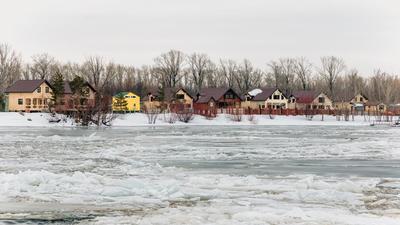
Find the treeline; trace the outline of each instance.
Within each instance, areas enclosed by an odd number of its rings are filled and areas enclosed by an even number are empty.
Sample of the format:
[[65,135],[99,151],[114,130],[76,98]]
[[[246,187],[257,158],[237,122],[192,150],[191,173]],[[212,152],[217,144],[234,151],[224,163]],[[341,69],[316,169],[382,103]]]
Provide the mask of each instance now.
[[304,57],[294,58],[282,58],[266,62],[266,68],[256,68],[249,60],[245,59],[240,62],[228,59],[221,59],[213,62],[208,55],[196,53],[188,54],[175,50],[164,53],[155,58],[151,65],[144,65],[140,67],[118,64],[98,56],[89,57],[81,63],[69,62],[61,62],[45,53],[32,56],[32,63],[23,63],[21,55],[6,44],[0,44],[0,93],[4,92],[5,88],[20,79],[46,79],[51,80],[57,74],[61,73],[65,80],[72,80],[78,76],[89,82],[101,93],[107,95],[112,95],[120,91],[131,90],[143,96],[148,90],[156,88],[164,88],[181,86],[196,94],[202,87],[230,87],[242,94],[254,88],[261,87],[278,87],[288,95],[295,90],[315,90],[324,92],[335,100],[347,99],[357,93],[363,93],[368,96],[370,100],[388,103],[395,103],[400,102],[400,81],[397,75],[385,73],[382,69],[377,69],[370,74],[361,76],[357,70],[348,66],[341,58],[332,56],[321,57],[320,62],[312,63]]

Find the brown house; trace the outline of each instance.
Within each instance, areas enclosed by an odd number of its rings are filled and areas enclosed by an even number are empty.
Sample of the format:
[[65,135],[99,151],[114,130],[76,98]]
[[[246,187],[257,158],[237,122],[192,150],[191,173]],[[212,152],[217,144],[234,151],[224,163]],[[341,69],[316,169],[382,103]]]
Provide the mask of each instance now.
[[58,111],[65,112],[70,111],[74,111],[82,107],[93,107],[95,104],[95,97],[96,91],[93,86],[88,83],[85,83],[84,90],[85,88],[86,97],[82,100],[84,101],[79,101],[73,93],[71,89],[69,81],[65,81],[64,84],[64,89],[63,98],[59,100],[61,101],[55,106],[55,110]]
[[242,99],[240,97],[233,89],[229,88],[203,88],[197,95],[197,99],[194,104],[194,110],[201,114],[205,113],[205,111],[210,110],[221,110],[222,113],[227,109],[240,108]]
[[44,80],[19,80],[5,90],[5,105],[6,111],[11,111],[36,112],[47,111],[52,97],[52,90],[51,86],[48,81]]

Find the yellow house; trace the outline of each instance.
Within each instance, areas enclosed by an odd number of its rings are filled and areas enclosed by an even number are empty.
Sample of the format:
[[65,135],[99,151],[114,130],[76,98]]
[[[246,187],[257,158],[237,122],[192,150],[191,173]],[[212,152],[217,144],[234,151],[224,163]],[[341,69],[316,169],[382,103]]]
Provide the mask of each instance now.
[[[113,111],[126,111],[135,112],[140,111],[140,97],[134,93],[132,92],[121,92],[113,96],[113,102],[112,107]],[[121,97],[124,101],[122,102],[120,101]]]
[[52,92],[51,85],[45,80],[19,80],[11,86],[7,88],[5,92],[6,104],[6,111],[10,111],[17,112],[15,111],[32,112],[37,112],[44,111],[48,110],[48,105],[52,98]]

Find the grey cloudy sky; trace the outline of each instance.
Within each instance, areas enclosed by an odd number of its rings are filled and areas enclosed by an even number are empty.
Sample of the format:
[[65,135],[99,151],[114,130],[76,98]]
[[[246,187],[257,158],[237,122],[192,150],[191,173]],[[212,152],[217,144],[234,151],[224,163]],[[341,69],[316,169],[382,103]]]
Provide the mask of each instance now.
[[329,55],[342,56],[350,67],[355,67],[364,74],[369,74],[376,68],[381,68],[387,72],[400,74],[400,1],[396,0],[211,0],[36,0],[0,0],[1,11],[0,16],[0,42],[7,43],[22,54],[27,61],[34,54],[46,52],[63,61],[80,61],[91,55],[100,55],[119,63],[138,66],[151,63],[156,56],[170,49],[179,49],[186,53],[197,52],[208,53],[215,61],[219,58],[229,58],[237,60],[248,58],[257,66],[265,68],[268,61],[282,57],[305,56],[318,65],[320,56]]

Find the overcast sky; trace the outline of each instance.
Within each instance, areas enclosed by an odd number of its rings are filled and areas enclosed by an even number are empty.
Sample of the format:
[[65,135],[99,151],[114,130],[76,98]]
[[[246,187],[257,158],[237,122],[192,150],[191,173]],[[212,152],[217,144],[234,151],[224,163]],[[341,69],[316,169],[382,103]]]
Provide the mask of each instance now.
[[368,75],[376,68],[381,68],[387,72],[400,74],[400,1],[396,0],[141,0],[0,0],[0,43],[8,43],[28,61],[33,54],[46,52],[60,60],[78,62],[91,55],[100,55],[119,63],[138,66],[151,63],[156,56],[171,49],[177,49],[186,53],[199,52],[209,54],[212,59],[227,58],[238,60],[248,58],[257,66],[264,69],[268,61],[282,57],[290,57],[305,56],[318,65],[320,56],[331,55],[343,57],[349,67],[355,67],[362,73]]

